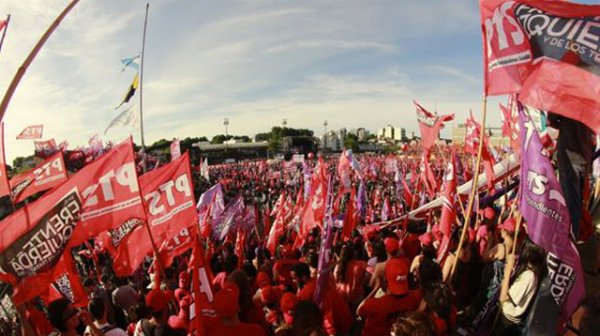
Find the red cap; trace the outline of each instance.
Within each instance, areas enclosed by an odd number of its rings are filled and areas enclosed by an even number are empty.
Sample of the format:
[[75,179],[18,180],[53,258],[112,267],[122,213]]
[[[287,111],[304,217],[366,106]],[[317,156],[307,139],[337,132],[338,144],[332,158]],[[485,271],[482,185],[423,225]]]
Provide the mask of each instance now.
[[432,233],[428,232],[425,233],[419,236],[419,238],[418,238],[421,243],[426,246],[431,245],[433,242],[433,237]]
[[515,219],[511,217],[504,221],[502,224],[498,225],[498,229],[500,230],[504,230],[510,232],[515,232],[516,224],[516,223]]
[[236,284],[227,282],[224,288],[217,292],[214,297],[214,307],[216,314],[220,317],[230,317],[234,316],[238,313],[239,309],[238,298],[239,294],[239,290]]
[[275,289],[270,285],[266,286],[261,288],[261,302],[266,305],[275,303],[277,300],[277,293]]
[[480,210],[480,212],[484,217],[486,219],[490,220],[494,218],[495,216],[495,211],[494,209],[490,207],[487,207],[482,210]]
[[291,325],[293,321],[293,316],[295,307],[299,299],[293,294],[289,292],[285,292],[281,298],[280,303],[280,307],[284,317],[286,324]]
[[386,252],[391,254],[399,250],[399,242],[397,238],[389,237],[384,239],[384,243],[386,251]]
[[165,309],[168,305],[170,300],[170,296],[168,292],[155,288],[150,291],[147,295],[145,301],[146,299],[146,306],[150,308],[154,312],[159,312]]
[[386,262],[385,271],[385,276],[388,290],[395,295],[402,295],[408,293],[409,288],[408,286],[408,282],[409,266],[405,260],[396,258],[392,258]]
[[259,288],[262,288],[271,284],[271,280],[269,276],[266,272],[262,271],[257,274],[256,281]]

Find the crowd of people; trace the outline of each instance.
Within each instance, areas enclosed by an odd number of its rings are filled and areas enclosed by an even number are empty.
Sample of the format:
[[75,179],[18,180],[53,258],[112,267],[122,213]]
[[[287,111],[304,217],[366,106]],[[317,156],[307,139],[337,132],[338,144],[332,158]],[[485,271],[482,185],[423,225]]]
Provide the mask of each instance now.
[[[355,157],[363,169],[360,180],[353,176],[353,189],[364,183],[366,203],[358,224],[349,237],[342,236],[342,227],[334,225],[331,251],[321,250],[324,227],[314,227],[299,245],[292,226],[277,238],[276,247],[273,251],[266,247],[268,228],[262,227],[273,218],[259,218],[240,248],[234,234],[221,241],[209,238],[203,240],[211,289],[213,295],[210,312],[201,312],[204,335],[455,335],[527,335],[540,285],[547,275],[546,252],[528,238],[526,225],[518,222],[514,190],[495,202],[480,202],[465,230],[464,215],[460,210],[450,237],[446,240],[440,229],[440,209],[431,210],[423,219],[393,220],[432,198],[424,191],[409,202],[398,178],[399,173],[409,184],[414,182],[418,156],[409,151],[401,156],[360,155]],[[37,299],[17,308],[17,313],[12,321],[0,320],[0,330],[2,335],[102,335],[115,336],[188,335],[193,303],[191,250],[175,258],[170,265],[155,266],[151,255],[131,277],[117,277],[112,270],[112,261],[97,241],[91,241],[97,261],[87,253],[77,253],[74,258],[88,301],[87,307],[75,307],[66,297],[47,303]],[[336,177],[337,156],[317,158],[311,156],[302,164],[256,162],[211,166],[210,181],[195,175],[195,189],[199,195],[215,183],[220,183],[227,201],[241,193],[247,204],[262,209],[273,209],[280,194],[285,190],[294,194],[304,187],[306,174],[318,164],[327,164],[329,173]],[[600,296],[590,296],[559,326],[557,321],[547,321],[557,325],[557,331],[582,335],[594,335],[600,328]],[[436,178],[442,179],[444,164],[431,164]],[[342,213],[348,209],[348,196],[341,199],[337,212]],[[319,260],[326,252],[330,262],[326,268],[319,268]],[[450,156],[450,149],[443,148],[437,155],[441,158]],[[467,166],[471,157],[456,156]],[[338,188],[341,182],[336,178],[332,190]],[[256,211],[262,217],[268,217],[265,211]],[[264,172],[279,172],[275,177]],[[443,244],[447,253],[439,253]],[[469,179],[465,171],[461,179]]]

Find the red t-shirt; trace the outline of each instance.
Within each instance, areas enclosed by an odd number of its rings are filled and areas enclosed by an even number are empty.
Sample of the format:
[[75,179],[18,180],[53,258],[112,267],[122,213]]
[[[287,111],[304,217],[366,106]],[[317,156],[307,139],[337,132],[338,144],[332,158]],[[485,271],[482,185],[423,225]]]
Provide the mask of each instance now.
[[228,326],[218,323],[211,328],[207,331],[207,336],[229,336],[233,335],[238,336],[266,336],[265,332],[260,326],[253,324],[249,324],[241,323],[232,326]]
[[281,259],[283,260],[278,260],[274,263],[273,268],[274,279],[276,283],[281,284],[288,286],[293,286],[294,284],[291,275],[292,267],[299,262],[295,259]]
[[364,297],[364,289],[363,282],[364,282],[367,264],[363,261],[353,260],[348,262],[346,273],[344,276],[344,281],[336,283],[336,287],[338,291],[345,299],[349,304],[356,303]]
[[[338,334],[344,334],[349,332],[352,326],[354,319],[348,305],[341,294],[337,291],[333,282],[330,282],[328,287],[325,291],[322,301],[321,308],[324,314],[324,327],[329,335]],[[304,286],[297,295],[300,300],[312,300],[314,295],[316,284],[316,279],[311,279]]]
[[421,291],[410,291],[407,295],[400,297],[387,294],[380,298],[370,298],[365,301],[363,305],[359,308],[358,313],[365,320],[365,324],[362,333],[363,336],[374,335],[389,335],[393,323],[397,313],[407,312],[416,310],[419,306],[422,296]]

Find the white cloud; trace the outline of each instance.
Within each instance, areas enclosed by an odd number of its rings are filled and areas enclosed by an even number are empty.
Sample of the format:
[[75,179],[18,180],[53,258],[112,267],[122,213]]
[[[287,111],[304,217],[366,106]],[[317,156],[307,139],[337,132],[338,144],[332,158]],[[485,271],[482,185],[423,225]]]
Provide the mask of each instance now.
[[[480,64],[465,66],[448,56],[450,50],[438,50],[436,44],[455,39],[458,45],[468,36],[470,43],[479,44],[479,21],[476,4],[468,2],[394,1],[322,1],[284,2],[272,0],[252,1],[189,1],[153,0],[150,7],[144,78],[144,122],[147,143],[163,138],[207,135],[223,133],[222,119],[230,117],[230,134],[252,134],[266,130],[287,118],[289,127],[312,128],[320,135],[323,120],[327,119],[331,128],[366,126],[373,131],[388,123],[416,128],[412,99],[416,98],[428,106],[437,105],[438,111],[464,113],[479,106]],[[33,144],[14,140],[17,133],[28,124],[45,124],[45,138],[68,139],[72,147],[86,143],[90,136],[101,133],[118,112],[114,110],[133,76],[131,70],[121,74],[120,59],[140,52],[145,1],[104,0],[100,1],[82,1],[62,23],[28,71],[17,91],[6,115],[8,159],[32,153]],[[13,17],[0,58],[0,91],[4,91],[16,70],[45,29],[66,4],[68,0],[10,0],[0,2],[0,13],[12,13]],[[139,140],[138,131],[126,127],[111,129],[105,139],[120,141],[131,133]]]

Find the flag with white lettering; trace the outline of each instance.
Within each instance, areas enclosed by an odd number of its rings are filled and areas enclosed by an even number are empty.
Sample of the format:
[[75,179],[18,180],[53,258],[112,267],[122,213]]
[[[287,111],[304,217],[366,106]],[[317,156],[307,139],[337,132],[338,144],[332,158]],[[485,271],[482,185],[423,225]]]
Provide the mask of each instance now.
[[519,208],[527,224],[528,234],[532,241],[548,252],[547,260],[552,293],[558,307],[564,307],[566,316],[570,316],[576,308],[578,303],[585,295],[582,267],[579,255],[571,236],[569,212],[559,183],[554,168],[546,155],[538,133],[526,112],[519,106],[520,112],[519,119],[522,144],[520,191]]
[[[186,153],[178,159],[160,168],[140,176],[139,181],[146,208],[147,221],[156,244],[163,251],[172,251],[176,245],[180,245],[185,241],[186,237],[191,238],[189,231],[198,223],[198,216],[194,206],[194,198],[189,165],[189,155]],[[102,235],[104,244],[113,256],[115,272],[119,275],[130,275],[140,265],[144,258],[153,248],[143,221],[133,219],[128,221]]]
[[34,139],[34,143],[35,155],[40,157],[42,158],[46,158],[52,155],[57,151],[59,150],[54,139],[48,139],[50,140],[40,141],[35,141]]
[[211,288],[212,278],[209,268],[205,267],[205,259],[204,250],[202,247],[202,242],[197,234],[194,240],[193,258],[190,262],[192,273],[192,297],[193,301],[190,306],[189,319],[191,336],[201,336],[205,335],[205,330],[202,316],[214,318],[216,314],[212,306],[214,299],[213,289]]
[[63,153],[59,151],[37,166],[33,169],[14,176],[10,181],[11,196],[14,203],[23,202],[26,198],[39,192],[51,189],[63,183],[68,177],[63,157]]
[[42,138],[43,130],[43,125],[32,125],[25,128],[24,128],[16,138],[17,140],[30,139],[40,139]]
[[418,121],[421,134],[421,141],[424,152],[428,152],[438,139],[440,130],[444,127],[444,123],[450,121],[454,120],[454,114],[445,115],[439,116],[432,113],[428,111],[420,105],[415,101],[413,99],[413,103],[416,107]]
[[49,270],[54,266],[68,243],[76,244],[118,225],[130,218],[144,214],[133,157],[132,141],[129,139],[113,149],[109,154],[87,165],[60,186],[47,193],[35,202],[26,205],[0,222],[0,266],[3,271],[14,275],[19,279]]
[[600,5],[585,5],[562,1],[516,0],[480,0],[481,22],[484,44],[485,94],[492,95],[519,93],[519,100],[523,103],[541,110],[550,111],[579,121],[585,124],[596,132],[600,130],[600,48],[598,42],[600,38],[599,20],[600,14]]

